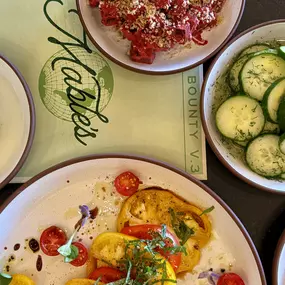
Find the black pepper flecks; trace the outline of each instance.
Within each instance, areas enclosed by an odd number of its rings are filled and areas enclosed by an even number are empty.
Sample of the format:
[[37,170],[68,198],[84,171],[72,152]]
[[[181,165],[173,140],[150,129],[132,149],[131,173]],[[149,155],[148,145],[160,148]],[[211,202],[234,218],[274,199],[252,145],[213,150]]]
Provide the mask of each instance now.
[[4,247],[4,250],[7,250],[7,247]]
[[11,262],[15,260],[15,256],[13,255],[12,255],[8,258],[8,262]]
[[37,261],[36,262],[36,266],[38,272],[39,270],[39,273],[42,269],[43,263],[41,255],[38,255]]
[[8,265],[6,265],[6,272],[9,272],[10,270],[10,266]]
[[222,268],[221,271],[221,273],[224,273],[226,270]]
[[18,243],[14,245],[14,251],[16,251],[20,249],[20,244]]

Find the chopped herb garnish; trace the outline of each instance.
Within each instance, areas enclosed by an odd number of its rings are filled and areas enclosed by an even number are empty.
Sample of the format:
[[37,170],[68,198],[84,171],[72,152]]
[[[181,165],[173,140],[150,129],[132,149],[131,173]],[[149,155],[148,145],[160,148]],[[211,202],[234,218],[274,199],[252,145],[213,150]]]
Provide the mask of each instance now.
[[98,285],[101,279],[101,275],[95,282],[93,285]]
[[185,244],[188,240],[195,232],[193,228],[189,228],[183,220],[178,217],[178,216],[172,208],[169,208],[169,210],[171,217],[171,223],[174,231],[176,235],[180,240],[180,244],[183,245]]
[[212,206],[211,207],[203,211],[200,215],[201,216],[205,214],[207,214],[213,211],[215,208],[216,207]]
[[[167,231],[166,225],[162,225],[161,232],[153,232],[153,240],[148,240],[142,239],[138,240],[126,241],[125,246],[125,250],[124,257],[119,263],[119,267],[121,271],[127,271],[127,277],[115,282],[109,283],[109,285],[152,285],[158,283],[164,284],[165,282],[169,282],[176,283],[176,280],[169,279],[167,272],[166,260],[159,255],[158,255],[156,251],[158,248],[174,254],[180,252],[186,252],[185,247],[181,246],[166,247]],[[134,268],[136,273],[134,279],[131,279],[131,273]]]

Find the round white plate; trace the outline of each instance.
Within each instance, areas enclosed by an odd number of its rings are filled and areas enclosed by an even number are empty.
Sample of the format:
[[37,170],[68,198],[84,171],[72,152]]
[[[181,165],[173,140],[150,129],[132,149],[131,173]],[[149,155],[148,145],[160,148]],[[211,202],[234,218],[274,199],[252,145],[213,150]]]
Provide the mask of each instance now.
[[[146,184],[152,186],[156,185],[173,191],[187,200],[204,208],[214,205],[215,209],[211,214],[213,229],[220,238],[221,243],[234,258],[234,271],[242,276],[246,284],[266,285],[265,277],[259,257],[252,241],[242,224],[226,204],[212,191],[193,177],[179,170],[156,161],[140,158],[116,155],[102,155],[75,159],[58,165],[45,171],[29,181],[18,190],[0,209],[0,222],[2,230],[0,237],[0,258],[2,266],[11,253],[15,255],[17,263],[11,266],[13,272],[32,274],[37,284],[53,284],[53,279],[59,285],[71,278],[85,276],[85,269],[74,267],[59,261],[60,257],[49,257],[43,256],[44,268],[40,273],[35,270],[37,255],[24,250],[25,239],[33,237],[38,238],[42,230],[50,225],[58,225],[66,230],[70,235],[78,217],[69,218],[70,209],[77,209],[79,204],[86,204],[92,200],[98,203],[99,199],[94,193],[94,186],[96,182],[111,182],[120,173],[127,170],[133,171]],[[89,237],[85,235],[82,241],[87,245],[91,244]],[[13,246],[19,242],[21,246],[18,251],[14,251]],[[108,199],[103,199],[103,204],[109,209]],[[109,219],[116,223],[114,215],[109,213]],[[96,236],[96,232],[92,232],[92,228],[86,231],[93,236]],[[208,250],[214,253],[217,248],[212,248]],[[187,284],[182,281],[178,284]],[[3,250],[6,246],[7,250]]]
[[238,25],[244,11],[245,0],[227,0],[221,14],[221,21],[217,27],[203,33],[203,37],[209,41],[207,45],[203,46],[198,46],[193,44],[191,48],[180,47],[169,52],[157,53],[156,58],[151,65],[138,63],[131,61],[127,53],[129,49],[130,42],[126,40],[118,40],[118,36],[117,32],[111,30],[110,27],[106,27],[101,24],[101,16],[98,8],[90,8],[88,0],[77,0],[77,6],[80,18],[84,28],[93,44],[108,58],[118,64],[128,69],[138,72],[149,74],[169,74],[178,72],[195,67],[204,62],[215,54],[228,40],[234,32]]
[[220,134],[216,127],[215,120],[215,111],[224,99],[223,96],[224,96],[223,92],[215,92],[216,84],[217,80],[225,73],[233,59],[240,51],[249,46],[258,42],[278,40],[285,40],[284,34],[285,24],[285,20],[276,20],[278,21],[267,22],[251,28],[235,38],[219,53],[206,74],[202,89],[201,98],[201,115],[203,127],[208,141],[212,149],[223,164],[233,173],[239,178],[250,184],[263,190],[265,190],[285,194],[285,181],[267,179],[257,174],[250,170],[244,161],[244,150],[241,148],[236,146],[228,140],[225,140]]
[[273,264],[272,278],[273,285],[281,285],[285,284],[285,230],[280,238],[275,252]]
[[31,93],[24,79],[16,68],[16,67],[0,54],[0,138],[0,188],[4,187],[17,173],[23,164],[30,150],[34,136],[35,124],[35,112]]

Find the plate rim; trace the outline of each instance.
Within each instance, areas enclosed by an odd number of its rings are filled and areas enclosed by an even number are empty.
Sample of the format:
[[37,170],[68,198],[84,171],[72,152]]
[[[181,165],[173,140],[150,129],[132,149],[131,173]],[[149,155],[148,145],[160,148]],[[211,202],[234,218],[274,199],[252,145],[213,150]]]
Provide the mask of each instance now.
[[25,148],[16,165],[14,168],[5,179],[1,182],[0,183],[0,190],[12,180],[19,171],[23,165],[27,158],[30,152],[33,143],[35,132],[36,119],[35,108],[33,99],[31,91],[26,81],[21,73],[17,67],[6,57],[2,54],[0,54],[0,60],[3,60],[15,74],[22,85],[26,95],[29,107],[30,118],[30,122],[29,131],[27,142]]
[[285,195],[285,191],[275,189],[264,186],[254,182],[245,176],[241,174],[233,167],[223,157],[217,149],[208,129],[205,116],[205,111],[203,107],[205,99],[205,93],[207,92],[206,87],[210,75],[213,69],[217,62],[225,51],[235,42],[245,35],[257,29],[275,24],[281,23],[285,23],[285,18],[281,19],[267,21],[262,23],[251,27],[239,34],[226,44],[214,59],[205,75],[201,90],[201,102],[200,107],[201,119],[204,132],[207,140],[212,150],[221,163],[233,174],[239,179],[256,188],[267,192]]
[[202,64],[218,53],[227,43],[231,38],[235,32],[241,20],[245,8],[246,0],[241,0],[241,8],[239,14],[235,23],[232,29],[228,35],[222,43],[211,53],[207,56],[201,60],[194,64],[191,64],[185,67],[171,70],[169,71],[154,71],[144,70],[134,67],[132,67],[119,60],[118,60],[105,51],[97,42],[92,36],[90,32],[85,24],[81,9],[80,2],[85,0],[76,0],[76,4],[79,17],[81,23],[88,37],[93,44],[103,55],[116,64],[128,70],[139,73],[143,74],[152,75],[169,75],[178,73],[183,72],[196,67]]
[[280,237],[278,241],[277,246],[275,250],[273,261],[272,270],[272,284],[275,285],[280,285],[278,282],[278,275],[279,263],[281,255],[281,251],[285,248],[285,230],[284,230]]
[[94,161],[102,159],[124,159],[135,160],[140,162],[144,162],[159,166],[171,171],[185,178],[198,186],[204,190],[208,194],[217,201],[230,216],[242,233],[248,244],[254,257],[258,270],[262,285],[267,285],[266,279],[262,263],[256,248],[248,232],[245,227],[237,216],[229,206],[217,194],[206,185],[191,175],[180,169],[165,162],[144,156],[140,156],[128,154],[114,153],[108,153],[104,154],[97,154],[85,156],[78,157],[62,162],[51,167],[43,171],[30,179],[9,196],[0,207],[0,215],[4,210],[14,199],[31,185],[43,177],[63,168],[76,164],[92,160]]

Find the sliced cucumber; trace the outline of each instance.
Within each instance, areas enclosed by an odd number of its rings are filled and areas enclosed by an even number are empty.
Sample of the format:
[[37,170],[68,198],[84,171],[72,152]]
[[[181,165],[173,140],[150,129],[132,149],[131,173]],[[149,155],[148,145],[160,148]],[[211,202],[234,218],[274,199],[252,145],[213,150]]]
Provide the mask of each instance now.
[[280,151],[283,152],[281,153],[285,155],[285,133],[282,135],[281,136],[279,140],[279,145]]
[[239,58],[249,54],[255,53],[260,51],[265,50],[270,48],[270,46],[266,44],[256,44],[252,45],[244,49],[240,54]]
[[239,75],[244,65],[247,61],[249,57],[246,55],[237,60],[232,66],[230,69],[228,78],[231,89],[236,92],[240,91]]
[[278,124],[272,123],[270,121],[266,121],[265,124],[264,128],[262,132],[262,133],[266,134],[264,133],[278,134],[280,133],[280,129]]
[[[270,53],[265,53],[252,56],[248,60],[244,65],[240,73],[239,80],[244,92],[248,95],[260,101],[262,100],[265,93],[269,86],[275,81],[285,75],[285,61],[280,57],[274,54]],[[262,51],[259,53],[266,52],[267,51]]]
[[259,136],[250,142],[246,150],[246,160],[249,167],[256,173],[265,177],[275,177],[280,175],[284,172],[285,164],[285,155],[282,154],[279,148],[279,136],[272,134],[265,134]]
[[277,115],[277,119],[279,126],[281,130],[285,131],[285,98],[284,96],[280,103],[278,108]]
[[281,179],[285,180],[285,173],[282,173],[280,176]]
[[235,144],[241,147],[245,148],[249,142],[250,141],[233,141]]
[[278,50],[279,56],[281,56],[284,60],[285,58],[285,46],[281,46],[281,48],[280,46]]
[[216,116],[216,124],[218,129],[222,135],[233,140],[238,141],[247,141],[259,135],[264,128],[265,120],[262,109],[258,102],[254,99],[247,96],[238,95],[229,98],[221,105],[217,111]]
[[277,112],[282,99],[284,97],[285,91],[285,77],[283,77],[272,83],[266,91],[262,102],[262,105],[264,109],[266,117],[271,121],[275,123],[277,123],[278,122],[277,117]]

